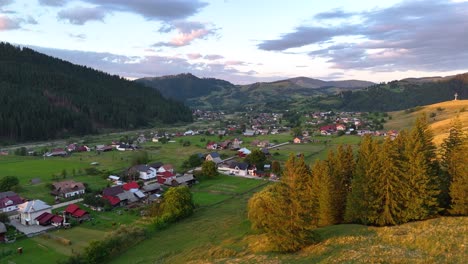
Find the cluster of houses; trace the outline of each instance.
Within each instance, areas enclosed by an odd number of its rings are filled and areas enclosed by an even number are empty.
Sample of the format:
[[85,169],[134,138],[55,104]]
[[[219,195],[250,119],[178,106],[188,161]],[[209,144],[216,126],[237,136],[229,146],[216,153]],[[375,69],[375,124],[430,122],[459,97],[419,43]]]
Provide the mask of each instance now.
[[[8,215],[12,219],[25,227],[32,226],[56,226],[54,227],[69,226],[70,219],[74,219],[80,222],[89,219],[89,214],[86,210],[80,209],[78,205],[74,204],[69,204],[63,212],[59,213],[52,213],[52,206],[41,200],[32,200],[28,201],[22,198],[17,194],[11,191],[10,191],[0,193],[0,212]],[[0,242],[5,242],[6,238],[5,234],[7,230],[5,224],[0,222]]]

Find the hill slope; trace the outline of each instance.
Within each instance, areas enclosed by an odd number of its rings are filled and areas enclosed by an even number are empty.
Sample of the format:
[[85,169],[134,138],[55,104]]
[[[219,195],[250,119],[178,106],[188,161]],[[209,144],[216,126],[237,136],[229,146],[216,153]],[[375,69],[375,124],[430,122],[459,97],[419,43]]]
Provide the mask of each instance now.
[[251,192],[216,205],[198,210],[193,216],[183,220],[159,232],[154,236],[127,251],[109,263],[128,263],[131,259],[133,263],[273,263],[415,263],[462,263],[467,257],[467,251],[459,245],[466,244],[466,227],[468,223],[468,217],[459,217],[441,218],[398,226],[377,228],[358,225],[337,225],[319,229],[318,231],[322,239],[320,243],[293,254],[279,254],[255,252],[253,248],[262,242],[250,228],[250,224],[246,217],[246,204]]
[[396,129],[398,130],[411,128],[416,118],[424,112],[429,118],[430,125],[434,132],[434,142],[438,145],[448,136],[451,120],[457,116],[458,116],[464,127],[468,132],[468,100],[459,100],[455,101],[448,101],[440,103],[418,107],[406,110],[388,113],[393,117],[385,125],[385,129]]
[[82,66],[78,66],[62,60],[50,57],[27,48],[18,48],[6,43],[0,43],[0,141],[24,141],[49,139],[71,135],[80,135],[97,132],[101,128],[118,128],[125,129],[146,126],[153,122],[163,122],[170,123],[180,121],[191,121],[191,111],[180,103],[163,98],[159,92],[139,84]]
[[250,105],[254,105],[276,102],[280,100],[293,100],[307,96],[325,95],[334,94],[343,90],[359,89],[375,84],[370,82],[354,80],[346,81],[325,81],[303,77],[300,77],[272,82],[265,82],[246,85],[235,85],[226,81],[212,78],[199,78],[191,74],[180,74],[178,75],[139,79],[135,81],[141,83],[158,90],[165,96],[182,101],[193,107],[198,108],[232,110],[241,110]]

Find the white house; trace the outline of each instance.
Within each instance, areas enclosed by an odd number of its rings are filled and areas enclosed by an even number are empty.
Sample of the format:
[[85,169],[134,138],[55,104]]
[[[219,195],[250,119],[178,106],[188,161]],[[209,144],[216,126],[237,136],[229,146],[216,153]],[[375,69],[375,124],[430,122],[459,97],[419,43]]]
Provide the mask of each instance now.
[[38,225],[39,223],[35,219],[42,214],[46,212],[51,214],[51,211],[52,207],[44,202],[40,200],[32,200],[18,205],[18,210],[21,224],[26,225]]
[[139,174],[139,178],[143,180],[148,180],[156,178],[157,170],[154,168],[150,166],[146,165],[137,165],[131,168],[134,170],[138,172]]
[[0,195],[0,212],[9,212],[17,210],[19,204],[23,203],[23,200],[15,193],[11,191],[6,191],[8,192],[1,192]]
[[86,189],[83,183],[79,182],[76,182],[72,180],[68,180],[66,181],[56,182],[52,184],[54,188],[51,193],[56,196],[60,196],[65,198],[72,197],[78,195],[84,194]]

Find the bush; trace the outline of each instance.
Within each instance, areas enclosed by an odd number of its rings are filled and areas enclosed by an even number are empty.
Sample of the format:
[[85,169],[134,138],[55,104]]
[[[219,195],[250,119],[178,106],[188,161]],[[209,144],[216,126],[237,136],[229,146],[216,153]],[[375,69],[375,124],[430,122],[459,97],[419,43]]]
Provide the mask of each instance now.
[[101,173],[100,170],[94,167],[89,167],[84,169],[86,174],[89,175],[99,175]]

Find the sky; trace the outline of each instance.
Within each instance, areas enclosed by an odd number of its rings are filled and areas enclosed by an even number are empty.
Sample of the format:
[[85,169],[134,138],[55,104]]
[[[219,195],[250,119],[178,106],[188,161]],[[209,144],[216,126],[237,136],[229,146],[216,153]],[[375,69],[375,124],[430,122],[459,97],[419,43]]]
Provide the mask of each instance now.
[[353,0],[149,0],[0,0],[0,40],[20,46],[26,46],[49,55],[131,79],[188,73],[201,77],[219,78],[238,84],[277,80],[301,76],[326,80],[360,79],[376,82],[384,82],[411,77],[444,76],[468,72],[468,0],[395,0],[375,1]]

